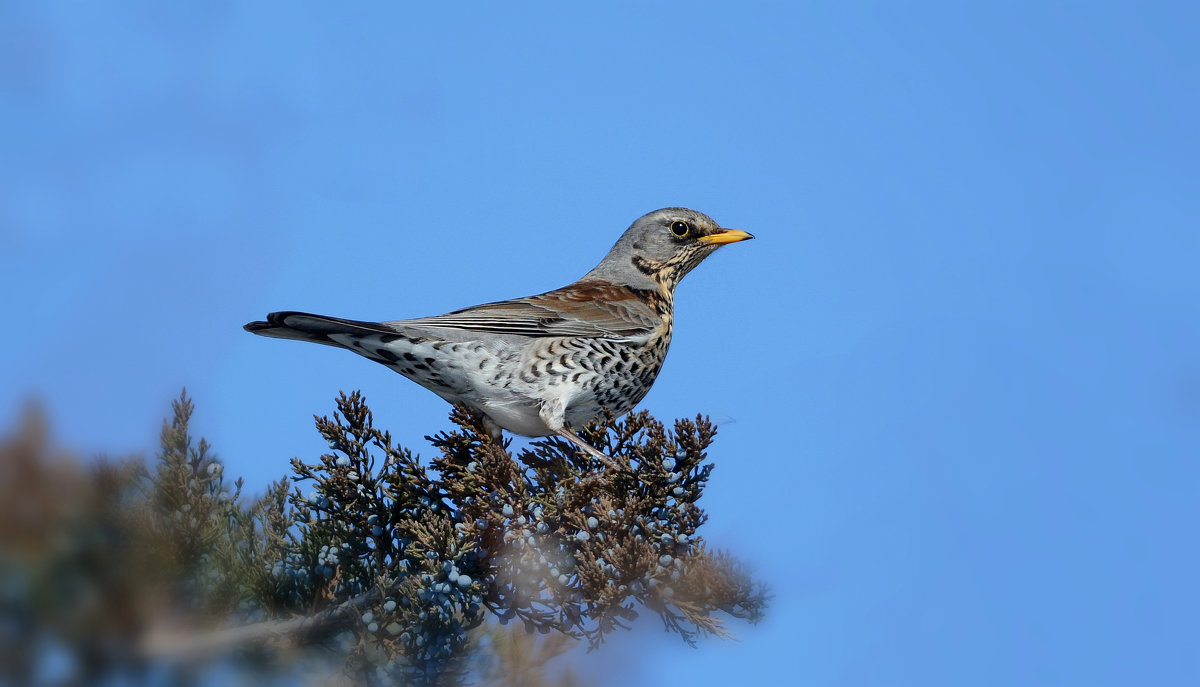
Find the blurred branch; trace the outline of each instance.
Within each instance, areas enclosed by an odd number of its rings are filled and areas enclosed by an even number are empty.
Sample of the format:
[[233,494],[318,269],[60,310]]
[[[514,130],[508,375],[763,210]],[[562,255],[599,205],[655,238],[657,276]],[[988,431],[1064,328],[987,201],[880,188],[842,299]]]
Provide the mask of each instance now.
[[168,627],[156,627],[146,632],[139,646],[139,653],[147,661],[165,660],[178,661],[191,661],[223,655],[234,649],[244,649],[258,645],[293,645],[309,636],[324,636],[333,628],[342,628],[357,619],[359,608],[378,599],[378,590],[374,590],[312,615],[265,621],[198,633],[194,628],[175,629]]

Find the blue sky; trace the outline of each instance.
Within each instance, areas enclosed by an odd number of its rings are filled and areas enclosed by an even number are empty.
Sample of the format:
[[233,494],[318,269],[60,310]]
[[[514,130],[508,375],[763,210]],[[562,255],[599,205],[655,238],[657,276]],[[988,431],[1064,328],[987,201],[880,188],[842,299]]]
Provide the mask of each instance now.
[[384,368],[342,351],[251,337],[240,326],[272,310],[297,309],[363,319],[399,319],[548,290],[583,275],[635,217],[660,206],[688,205],[759,238],[720,250],[680,286],[672,353],[644,406],[661,418],[708,413],[725,423],[711,454],[718,466],[707,494],[709,541],[752,562],[777,595],[766,622],[693,652],[649,625],[578,662],[601,680],[648,684],[753,684],[782,679],[805,685],[1195,684],[1200,677],[1200,562],[1194,540],[1200,508],[1200,105],[1196,7],[1188,3],[799,3],[570,6],[491,4],[456,13],[379,4],[315,10],[267,3],[131,3],[122,8],[18,3],[0,7],[0,257],[8,327],[0,347],[0,427],[10,427],[27,398],[42,400],[63,443],[86,454],[151,451],[169,402],[185,384],[197,401],[196,427],[253,489],[286,472],[288,458],[321,453],[311,414],[330,412],[337,390],[363,389],[379,420],[416,451],[430,453],[421,437],[448,426],[443,402]]

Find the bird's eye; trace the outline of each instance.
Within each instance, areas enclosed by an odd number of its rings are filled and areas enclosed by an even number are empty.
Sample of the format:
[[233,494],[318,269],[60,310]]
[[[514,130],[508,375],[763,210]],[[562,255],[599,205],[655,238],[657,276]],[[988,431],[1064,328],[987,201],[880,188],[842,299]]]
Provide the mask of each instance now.
[[686,237],[690,231],[690,227],[688,223],[683,221],[674,221],[670,226],[671,232],[677,237]]

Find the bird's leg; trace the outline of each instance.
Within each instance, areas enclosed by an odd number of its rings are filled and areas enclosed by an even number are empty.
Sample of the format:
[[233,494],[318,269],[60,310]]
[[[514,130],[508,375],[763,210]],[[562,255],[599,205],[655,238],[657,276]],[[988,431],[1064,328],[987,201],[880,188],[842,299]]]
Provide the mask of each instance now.
[[599,450],[583,441],[580,437],[565,427],[557,429],[555,433],[573,443],[607,467],[616,471],[621,471],[622,469],[614,460]]
[[539,415],[543,422],[557,435],[566,439],[577,446],[596,459],[602,464],[612,470],[621,471],[620,466],[611,458],[585,442],[577,435],[566,427],[563,416],[564,410],[562,402],[556,399],[555,401],[542,403],[539,409]]
[[483,417],[483,424],[488,433],[496,445],[503,447],[503,431],[501,427],[491,419],[488,415],[484,414]]

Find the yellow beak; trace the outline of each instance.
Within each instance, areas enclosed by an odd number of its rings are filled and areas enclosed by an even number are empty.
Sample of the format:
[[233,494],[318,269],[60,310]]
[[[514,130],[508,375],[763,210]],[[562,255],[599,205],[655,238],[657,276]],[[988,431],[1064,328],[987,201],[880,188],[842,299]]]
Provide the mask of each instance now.
[[715,233],[700,237],[698,240],[703,243],[713,245],[722,245],[746,240],[755,238],[752,234],[744,231],[732,229],[723,229]]

